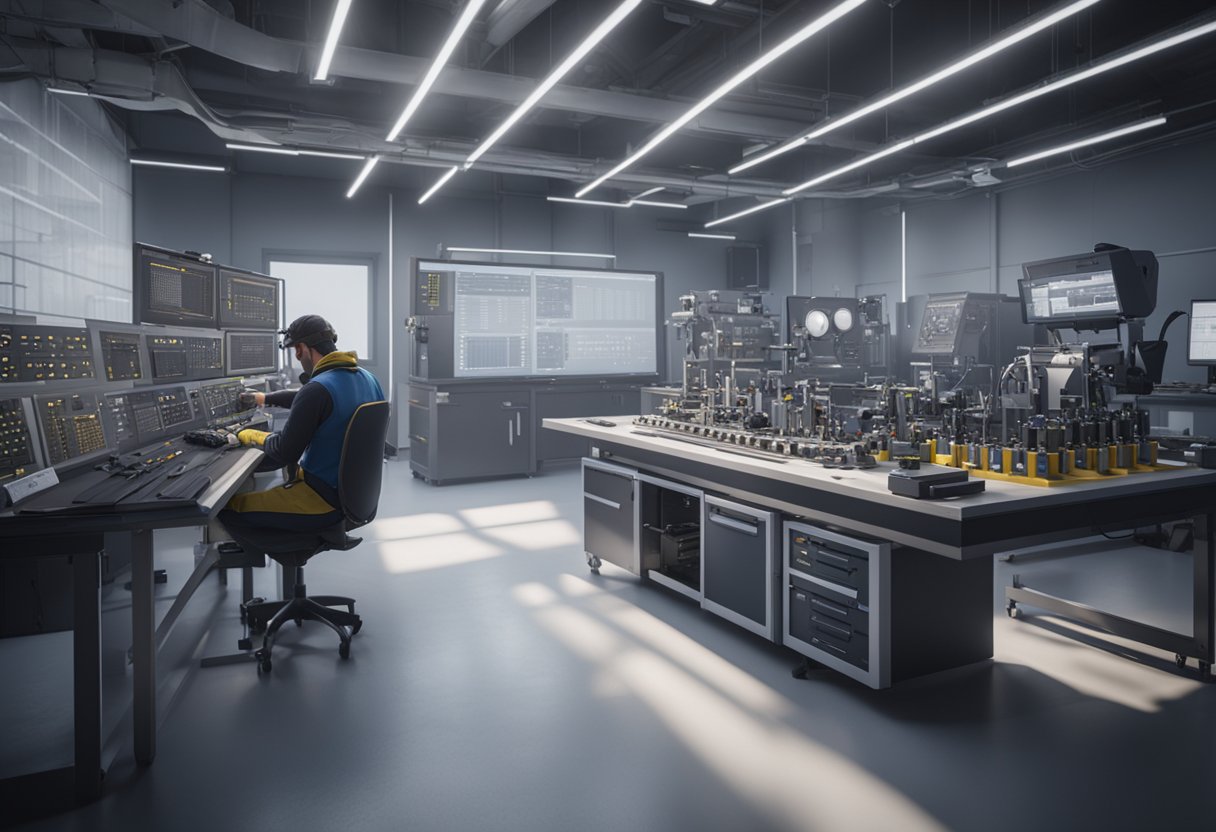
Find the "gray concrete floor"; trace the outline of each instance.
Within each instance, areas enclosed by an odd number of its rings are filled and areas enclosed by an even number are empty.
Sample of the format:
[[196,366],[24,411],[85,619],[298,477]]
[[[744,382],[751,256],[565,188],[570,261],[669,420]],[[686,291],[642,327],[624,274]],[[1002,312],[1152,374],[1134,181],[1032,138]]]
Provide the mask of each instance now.
[[[320,556],[307,570],[310,592],[354,595],[365,621],[348,662],[338,658],[334,634],[317,624],[285,630],[269,677],[246,665],[199,670],[197,657],[232,651],[238,634],[236,573],[226,590],[211,578],[192,601],[160,659],[162,725],[155,765],[138,770],[131,761],[123,653],[129,618],[120,586],[107,591],[106,664],[117,753],[101,802],[24,826],[36,830],[152,829],[189,830],[408,829],[412,830],[1121,829],[1212,829],[1216,773],[1216,689],[1174,669],[1171,657],[1114,639],[1099,639],[1053,616],[1006,619],[1000,592],[1014,570],[1034,586],[1181,629],[1190,618],[1190,557],[1104,541],[1072,546],[1072,557],[1029,557],[998,565],[993,595],[995,660],[875,692],[823,669],[802,682],[790,677],[797,656],[704,613],[688,601],[613,568],[589,575],[582,559],[578,468],[561,468],[534,478],[434,488],[411,479],[405,462],[389,463],[379,518],[355,551]],[[63,635],[0,641],[9,727],[0,767],[48,757],[48,737],[65,736],[60,715],[70,701],[70,665]],[[191,534],[158,536],[158,565],[170,570],[162,610],[189,571]],[[258,572],[258,594],[272,594],[274,572]]]

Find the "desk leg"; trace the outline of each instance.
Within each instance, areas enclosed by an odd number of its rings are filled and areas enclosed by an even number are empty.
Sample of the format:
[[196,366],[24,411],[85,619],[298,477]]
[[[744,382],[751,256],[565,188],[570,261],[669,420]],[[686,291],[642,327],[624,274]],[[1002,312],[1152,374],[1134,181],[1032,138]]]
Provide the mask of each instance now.
[[101,750],[102,716],[101,686],[100,557],[98,552],[73,554],[74,596],[73,667],[74,677],[74,765],[75,795],[79,804],[100,798],[102,773]]
[[1194,573],[1193,628],[1201,676],[1210,677],[1212,664],[1216,658],[1216,536],[1216,512],[1208,512],[1195,517],[1193,541]]
[[132,611],[134,744],[136,760],[143,765],[152,764],[156,750],[156,672],[154,575],[152,533],[149,529],[122,533],[128,538],[132,556]]

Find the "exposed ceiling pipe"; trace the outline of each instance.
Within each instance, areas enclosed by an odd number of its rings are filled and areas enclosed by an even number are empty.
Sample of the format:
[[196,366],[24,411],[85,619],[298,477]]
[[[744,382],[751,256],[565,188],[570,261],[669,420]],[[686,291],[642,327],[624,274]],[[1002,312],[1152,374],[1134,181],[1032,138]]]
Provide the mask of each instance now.
[[[316,46],[270,37],[225,17],[200,0],[178,0],[172,3],[143,0],[100,0],[101,4],[129,21],[161,34],[247,66],[297,75],[305,73],[315,60]],[[661,99],[643,95],[557,84],[545,97],[543,108],[652,123],[669,123],[687,109],[687,101]],[[409,86],[420,81],[430,65],[431,59],[339,46],[331,64],[331,75]],[[523,101],[536,85],[534,79],[450,66],[440,75],[433,89],[435,93],[515,104]],[[715,107],[687,126],[689,130],[724,134],[752,139],[786,139],[804,126],[798,121]],[[11,14],[20,17],[24,13],[16,0],[0,0],[0,8],[11,7]],[[837,146],[858,150],[859,143],[841,139]],[[73,0],[58,0],[66,7],[75,7]],[[105,28],[101,20],[94,27]]]

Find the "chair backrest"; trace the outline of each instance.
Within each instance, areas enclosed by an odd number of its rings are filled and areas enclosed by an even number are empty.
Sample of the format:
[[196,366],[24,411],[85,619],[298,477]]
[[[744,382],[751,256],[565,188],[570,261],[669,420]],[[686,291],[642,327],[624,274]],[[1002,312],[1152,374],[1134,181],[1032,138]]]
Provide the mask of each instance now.
[[338,492],[346,520],[350,528],[365,525],[376,516],[382,483],[384,450],[389,424],[390,405],[385,400],[362,404],[356,409],[347,426],[338,472]]

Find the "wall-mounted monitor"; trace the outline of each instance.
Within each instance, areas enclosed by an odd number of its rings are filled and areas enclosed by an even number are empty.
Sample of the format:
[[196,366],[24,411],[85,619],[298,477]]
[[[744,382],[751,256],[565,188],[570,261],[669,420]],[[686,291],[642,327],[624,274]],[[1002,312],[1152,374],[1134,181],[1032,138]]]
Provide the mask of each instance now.
[[244,376],[277,372],[279,353],[279,336],[277,332],[239,331],[225,331],[225,376]]
[[135,251],[134,297],[137,322],[210,328],[217,328],[217,313],[216,266],[184,255],[148,246],[137,245]]
[[662,361],[662,281],[660,273],[442,261],[415,261],[414,275],[415,309],[423,323],[416,336],[414,375],[426,378],[589,377],[657,375]]
[[218,270],[218,319],[220,327],[226,329],[262,329],[276,331],[281,328],[280,323],[281,294],[282,280],[268,276],[221,266]]
[[214,379],[224,376],[223,337],[221,332],[205,333],[159,331],[144,336],[151,365],[151,374],[154,381],[159,382]]

